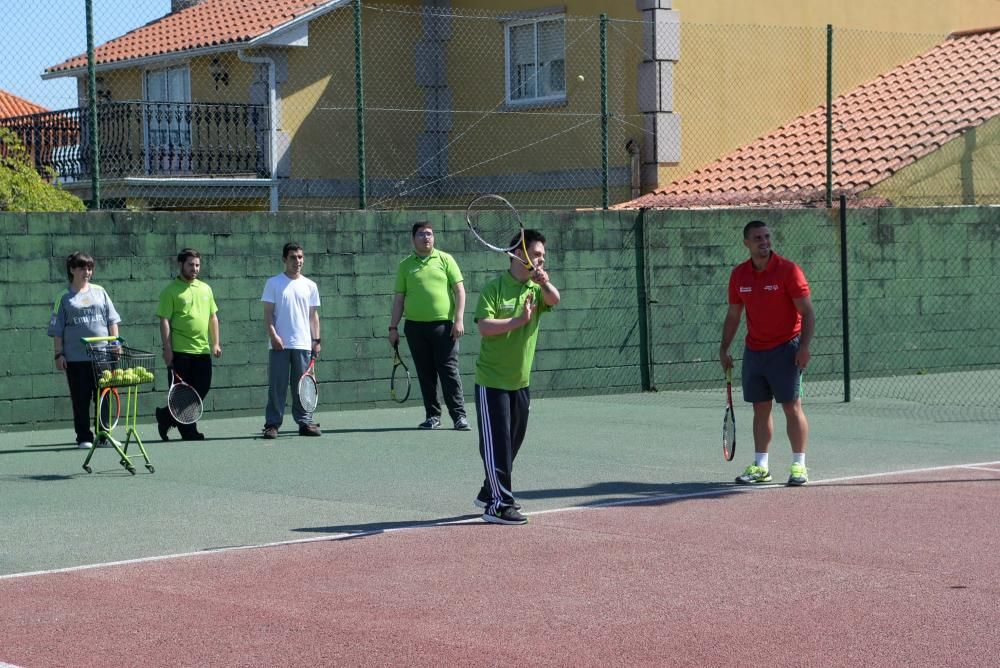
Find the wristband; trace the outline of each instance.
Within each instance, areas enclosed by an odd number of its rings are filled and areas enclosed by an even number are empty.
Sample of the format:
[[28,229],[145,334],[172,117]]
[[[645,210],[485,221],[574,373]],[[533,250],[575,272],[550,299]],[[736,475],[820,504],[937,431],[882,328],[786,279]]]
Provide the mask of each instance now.
[[321,343],[321,339],[319,338],[315,338],[311,340],[313,341],[311,342],[316,343]]
[[394,326],[390,326],[388,329],[390,330],[388,331],[394,331],[398,330],[398,327]]

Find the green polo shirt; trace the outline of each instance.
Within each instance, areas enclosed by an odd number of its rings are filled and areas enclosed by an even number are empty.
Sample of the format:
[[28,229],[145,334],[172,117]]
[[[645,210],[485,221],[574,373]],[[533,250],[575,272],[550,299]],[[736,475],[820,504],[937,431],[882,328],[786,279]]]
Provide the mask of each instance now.
[[427,257],[421,257],[414,252],[399,263],[394,289],[395,293],[404,295],[404,315],[407,320],[418,322],[454,321],[454,306],[453,287],[464,280],[458,265],[450,254],[435,249]]
[[171,328],[171,345],[174,352],[193,354],[210,354],[209,329],[210,317],[218,311],[212,290],[207,284],[196,279],[190,283],[178,277],[161,292],[156,317],[169,320]]
[[523,311],[523,306],[526,296],[531,294],[535,310],[530,321],[526,325],[500,335],[482,337],[476,365],[475,381],[479,386],[511,391],[528,387],[536,345],[540,316],[552,308],[544,303],[541,286],[531,281],[520,283],[507,272],[483,286],[475,312],[475,321],[482,319],[504,319],[519,316]]

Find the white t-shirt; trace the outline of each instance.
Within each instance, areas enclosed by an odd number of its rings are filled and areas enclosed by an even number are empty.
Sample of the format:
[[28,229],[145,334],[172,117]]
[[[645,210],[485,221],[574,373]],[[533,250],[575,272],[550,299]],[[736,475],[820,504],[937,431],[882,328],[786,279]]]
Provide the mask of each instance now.
[[320,299],[316,283],[301,275],[296,279],[290,279],[284,272],[271,278],[266,282],[261,300],[262,302],[274,304],[274,326],[286,349],[312,350],[312,338],[309,320],[310,307],[320,307]]

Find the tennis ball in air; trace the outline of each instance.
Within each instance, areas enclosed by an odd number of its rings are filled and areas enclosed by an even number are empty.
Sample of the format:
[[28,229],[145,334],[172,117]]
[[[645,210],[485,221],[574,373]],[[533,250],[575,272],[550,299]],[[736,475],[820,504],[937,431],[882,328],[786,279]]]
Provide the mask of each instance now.
[[577,76],[578,81],[583,82],[585,81],[585,79],[584,75],[581,74]]

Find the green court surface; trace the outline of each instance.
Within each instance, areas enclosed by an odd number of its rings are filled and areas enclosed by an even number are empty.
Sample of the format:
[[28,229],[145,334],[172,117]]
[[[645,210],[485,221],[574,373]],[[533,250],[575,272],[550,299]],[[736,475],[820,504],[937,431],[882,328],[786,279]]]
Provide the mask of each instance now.
[[[262,441],[260,417],[203,420],[206,442],[160,442],[150,417],[139,427],[157,472],[150,474],[140,465],[134,477],[123,470],[113,450],[98,449],[89,475],[81,469],[86,453],[72,446],[72,429],[0,433],[0,512],[4,518],[0,543],[0,576],[233,547],[249,546],[450,521],[475,520],[479,514],[472,503],[483,477],[475,432],[417,431],[423,409],[413,400],[403,408],[319,413],[325,435],[319,438],[299,437],[287,423],[278,441]],[[751,458],[750,407],[737,404],[738,445],[735,462],[722,461],[721,439],[724,393],[720,392],[672,392],[534,400],[527,439],[515,466],[514,491],[528,513],[575,506],[724,492]],[[996,461],[1000,456],[995,437],[998,416],[897,401],[858,400],[849,404],[807,397],[805,405],[811,428],[808,462],[812,482],[867,474]],[[775,482],[784,482],[790,460],[782,415],[776,411],[776,439],[770,451]]]

